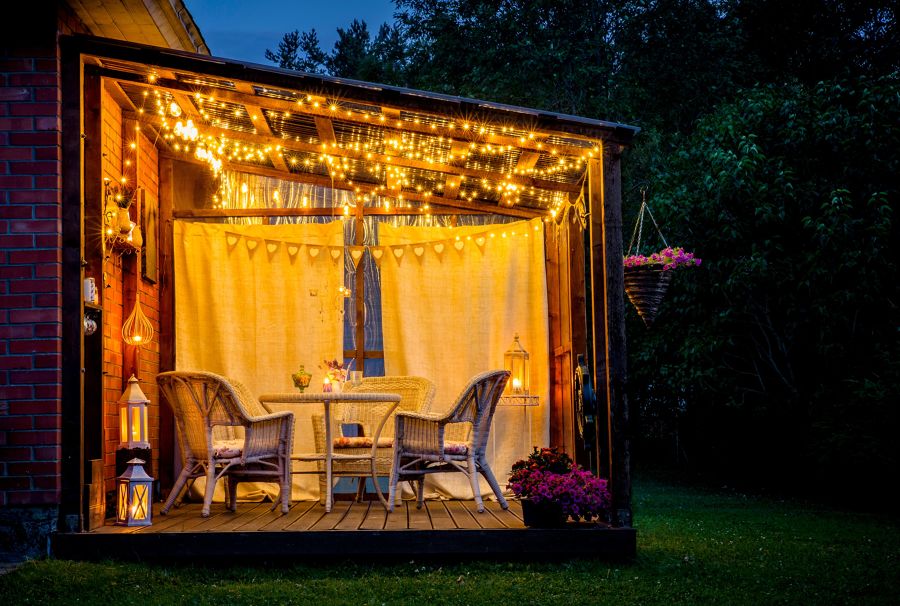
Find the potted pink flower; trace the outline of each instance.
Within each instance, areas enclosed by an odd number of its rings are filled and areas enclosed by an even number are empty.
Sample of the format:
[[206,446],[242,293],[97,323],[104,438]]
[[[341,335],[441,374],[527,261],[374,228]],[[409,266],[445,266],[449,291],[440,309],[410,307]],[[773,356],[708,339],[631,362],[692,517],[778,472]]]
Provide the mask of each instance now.
[[595,518],[605,518],[610,502],[606,480],[598,478],[588,471],[575,464],[567,454],[554,448],[535,448],[528,458],[513,464],[508,487],[522,502],[524,523],[532,527],[551,527],[563,525],[568,518],[589,521]]
[[655,318],[660,304],[669,285],[673,271],[701,265],[701,260],[692,253],[686,251],[681,247],[668,247],[649,255],[629,255],[624,258],[624,282],[625,290],[646,326],[650,326]]

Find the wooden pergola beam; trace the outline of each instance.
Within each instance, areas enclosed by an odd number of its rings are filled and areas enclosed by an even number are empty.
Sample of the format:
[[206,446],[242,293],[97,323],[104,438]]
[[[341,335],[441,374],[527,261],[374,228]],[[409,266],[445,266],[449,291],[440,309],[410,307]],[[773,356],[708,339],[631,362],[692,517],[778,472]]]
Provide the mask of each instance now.
[[[266,109],[294,114],[298,113],[326,118],[335,118],[362,125],[375,126],[450,138],[498,146],[507,146],[540,152],[547,152],[587,159],[590,151],[596,154],[597,141],[569,133],[549,133],[535,130],[525,137],[521,137],[492,133],[481,133],[477,128],[452,128],[426,124],[404,119],[398,126],[401,110],[382,105],[378,107],[386,120],[381,121],[379,116],[373,114],[368,116],[354,112],[332,111],[318,96],[314,99],[320,102],[318,107],[311,103],[299,103],[283,99],[261,96],[251,93],[202,86],[161,77],[150,83],[136,74],[103,68],[104,76],[115,78],[143,87],[196,94],[243,105],[258,105]],[[553,135],[562,136],[574,140],[584,140],[588,147],[549,143],[548,139]],[[441,119],[445,116],[434,116]]]

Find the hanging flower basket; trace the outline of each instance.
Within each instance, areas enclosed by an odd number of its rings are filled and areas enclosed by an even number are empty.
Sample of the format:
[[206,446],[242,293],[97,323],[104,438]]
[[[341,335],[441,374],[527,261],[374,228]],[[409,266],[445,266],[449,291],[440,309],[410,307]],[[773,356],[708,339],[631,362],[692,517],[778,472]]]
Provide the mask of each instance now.
[[[680,268],[699,266],[702,260],[680,247],[669,247],[644,198],[641,206],[627,254],[624,259],[624,287],[629,299],[642,319],[646,327],[650,327],[655,319],[662,301],[671,281],[673,270]],[[639,254],[645,213],[649,216],[666,248],[647,256]],[[637,238],[636,254],[630,254]]]
[[644,265],[640,266],[625,267],[624,274],[624,280],[625,290],[629,299],[634,306],[645,325],[649,328],[655,319],[671,280],[672,273],[663,269],[659,266]]

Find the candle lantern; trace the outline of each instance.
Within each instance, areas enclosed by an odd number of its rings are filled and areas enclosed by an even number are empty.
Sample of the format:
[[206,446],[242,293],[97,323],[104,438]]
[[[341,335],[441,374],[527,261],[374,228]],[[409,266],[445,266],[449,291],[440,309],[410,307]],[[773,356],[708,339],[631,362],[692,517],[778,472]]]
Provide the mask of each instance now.
[[136,458],[127,462],[128,467],[117,479],[116,495],[117,493],[116,525],[125,526],[149,526],[152,522],[152,502],[153,480],[143,469],[144,460]]
[[505,392],[508,395],[528,395],[530,384],[530,367],[529,354],[522,346],[519,340],[519,336],[516,332],[514,342],[504,355],[504,368],[510,372],[510,378],[507,384]]
[[136,378],[133,374],[128,381],[127,388],[118,401],[120,422],[120,448],[127,448],[132,449],[139,448],[150,449],[148,435],[148,406],[150,402],[141,389]]
[[148,409],[150,402],[141,389],[137,379],[133,374],[128,381],[127,387],[118,401],[120,438],[116,453],[116,475],[124,473],[128,461],[135,458],[144,459],[148,473],[153,474],[151,446],[149,440],[149,426]]

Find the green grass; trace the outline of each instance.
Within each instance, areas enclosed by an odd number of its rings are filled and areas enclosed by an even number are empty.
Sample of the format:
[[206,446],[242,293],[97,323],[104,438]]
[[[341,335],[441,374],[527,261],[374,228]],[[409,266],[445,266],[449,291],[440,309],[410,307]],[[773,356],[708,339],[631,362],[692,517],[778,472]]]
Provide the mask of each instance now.
[[453,565],[414,561],[386,565],[341,564],[337,565],[261,567],[251,565],[220,568],[55,561],[34,561],[0,578],[1,606],[20,604],[218,604],[351,604],[355,606],[389,604],[578,604],[650,605],[699,604],[755,605],[766,604],[897,604],[900,591],[900,529],[896,518],[834,510],[816,506],[675,485],[668,482],[644,479],[635,484],[635,513],[638,532],[638,558],[627,564],[587,560],[560,563],[476,562]]

